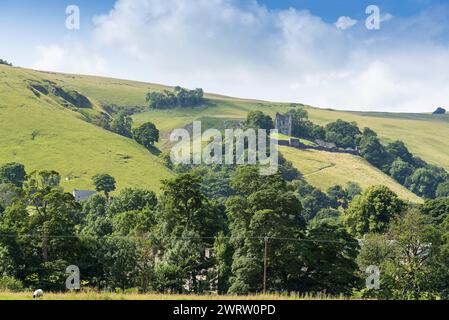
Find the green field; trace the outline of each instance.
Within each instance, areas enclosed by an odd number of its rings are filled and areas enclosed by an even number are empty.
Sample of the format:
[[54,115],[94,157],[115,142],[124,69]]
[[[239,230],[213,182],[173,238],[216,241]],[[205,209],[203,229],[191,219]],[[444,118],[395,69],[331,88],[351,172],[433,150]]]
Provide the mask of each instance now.
[[357,182],[362,188],[366,188],[372,185],[385,185],[398,194],[402,199],[416,203],[422,202],[422,199],[376,168],[370,165],[367,161],[360,157],[349,154],[344,154],[332,153],[314,150],[302,150],[281,146],[280,151],[303,175],[306,180],[311,184],[320,188],[325,191],[330,187],[337,184],[344,186],[349,182]]
[[62,184],[67,190],[88,188],[92,188],[91,177],[100,172],[109,173],[118,179],[117,189],[132,186],[146,187],[158,190],[161,179],[167,178],[173,175],[160,163],[158,158],[152,155],[144,148],[137,144],[133,140],[124,138],[88,123],[80,119],[80,114],[62,107],[50,99],[42,97],[37,99],[23,82],[28,79],[40,79],[41,73],[13,68],[7,68],[0,66],[0,131],[1,135],[0,146],[0,164],[13,161],[25,164],[28,171],[46,169],[51,169],[60,172],[62,176]]
[[[146,106],[145,95],[149,90],[163,90],[164,86],[131,81],[97,77],[41,72],[25,69],[0,66],[0,163],[16,161],[26,164],[28,171],[40,169],[54,169],[62,174],[64,187],[68,190],[92,188],[90,177],[97,173],[106,172],[116,177],[119,189],[130,186],[145,187],[157,190],[161,180],[174,174],[163,166],[158,158],[133,141],[104,130],[83,120],[80,112],[96,115],[101,111],[104,104],[132,108]],[[373,128],[385,142],[397,139],[403,140],[412,152],[429,162],[449,169],[449,116],[436,116],[425,114],[368,113],[335,111],[307,107],[312,121],[323,124],[340,119],[358,122],[359,126]],[[252,100],[247,100],[207,94],[207,105],[202,107],[167,110],[147,110],[133,116],[135,127],[147,121],[153,121],[161,131],[161,141],[157,146],[162,150],[169,150],[168,136],[171,130],[187,126],[195,120],[201,120],[205,129],[211,127],[221,128],[227,121],[242,121],[250,110],[260,110],[273,116],[278,112],[287,112],[289,103],[275,103]],[[358,157],[317,152],[282,149],[285,156],[292,161],[311,183],[322,188],[337,183],[356,181],[365,187],[372,184],[386,184],[406,199],[416,201],[421,200]],[[73,111],[63,107],[49,96],[36,97],[26,86],[30,80],[41,82],[45,80],[51,81],[64,88],[78,91],[89,98],[93,105],[91,109]]]

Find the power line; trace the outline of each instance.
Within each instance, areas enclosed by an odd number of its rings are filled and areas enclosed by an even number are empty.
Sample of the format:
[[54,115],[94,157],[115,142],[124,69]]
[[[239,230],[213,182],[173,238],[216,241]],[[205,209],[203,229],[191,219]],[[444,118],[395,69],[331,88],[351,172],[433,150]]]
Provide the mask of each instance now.
[[[146,240],[146,238],[142,236],[135,236],[127,235],[129,236],[111,235],[104,236],[82,235],[56,235],[34,234],[14,234],[0,233],[0,237],[7,237],[14,238],[21,237],[40,238],[45,237],[49,239],[56,239],[60,238],[62,239],[66,238],[71,239],[92,238],[97,239],[118,238],[133,239],[142,239]],[[350,244],[359,245],[361,241],[344,241],[325,239],[303,239],[283,237],[269,237],[270,240],[287,241],[303,242],[316,243],[327,243]],[[186,237],[182,236],[180,237],[163,237],[158,239],[165,240],[213,240],[218,238],[218,236],[210,237]],[[219,237],[223,239],[234,240],[265,240],[266,237],[242,237],[224,236]]]

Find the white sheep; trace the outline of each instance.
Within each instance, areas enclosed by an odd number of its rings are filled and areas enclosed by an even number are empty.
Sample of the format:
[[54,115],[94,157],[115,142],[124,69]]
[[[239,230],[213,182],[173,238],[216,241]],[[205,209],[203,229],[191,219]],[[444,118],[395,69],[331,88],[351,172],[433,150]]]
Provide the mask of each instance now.
[[33,294],[33,299],[40,298],[42,298],[44,293],[42,289],[40,289],[36,290]]

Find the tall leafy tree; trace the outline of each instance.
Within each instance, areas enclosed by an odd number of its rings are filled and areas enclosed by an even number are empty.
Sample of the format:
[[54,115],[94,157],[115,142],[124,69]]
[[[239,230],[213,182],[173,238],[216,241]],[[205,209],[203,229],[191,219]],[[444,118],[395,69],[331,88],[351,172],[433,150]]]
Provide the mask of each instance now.
[[436,197],[449,197],[449,180],[446,181],[441,183],[440,183],[437,188],[436,193]]
[[440,245],[440,233],[429,221],[426,217],[416,210],[410,210],[394,217],[385,235],[368,235],[363,242],[361,251],[358,260],[362,274],[367,266],[374,265],[379,267],[381,274],[380,290],[368,292],[364,294],[380,298],[407,299],[426,299],[439,297],[437,289],[441,280],[441,269],[442,265]]
[[149,150],[153,149],[154,144],[159,141],[159,131],[153,123],[149,122],[133,130],[133,137],[135,141],[142,145]]
[[428,167],[426,168],[420,168],[414,171],[412,175],[407,178],[405,183],[408,188],[413,192],[418,195],[426,198],[431,199],[435,198],[438,185],[444,180],[443,173],[438,168],[432,167]]
[[374,232],[384,232],[388,227],[389,223],[394,216],[402,212],[405,206],[405,205],[394,192],[385,186],[373,186],[366,189],[362,195],[357,197],[351,202],[347,211],[344,217],[349,232],[355,236],[360,237],[367,233]]
[[116,189],[116,183],[115,178],[108,174],[102,173],[96,175],[92,177],[92,180],[95,186],[97,192],[104,192],[104,193],[107,199],[108,198],[110,193]]
[[381,143],[377,136],[375,136],[371,135],[364,135],[361,139],[359,145],[360,152],[361,156],[365,158],[369,162],[376,167],[386,172],[390,171],[391,162],[393,161],[392,157]]
[[245,123],[245,126],[248,128],[258,129],[269,130],[274,128],[274,124],[272,118],[268,115],[267,115],[260,111],[251,111],[247,116]]
[[0,183],[9,183],[14,185],[18,187],[22,187],[23,183],[24,182],[26,178],[26,174],[24,165],[17,163],[9,163],[4,165],[0,166]]
[[304,282],[304,291],[309,292],[325,292],[333,295],[342,294],[351,294],[352,289],[358,286],[357,267],[356,258],[358,253],[359,247],[357,240],[350,235],[341,225],[324,221],[311,227],[308,231],[304,247],[305,257],[305,266],[306,274]]
[[[229,292],[236,293],[260,292],[262,288],[263,260],[265,237],[271,238],[268,259],[269,269],[268,286],[270,290],[279,290],[283,288],[289,290],[298,290],[302,272],[300,267],[301,255],[301,242],[296,240],[302,239],[305,225],[304,220],[301,214],[302,208],[298,199],[288,191],[285,183],[279,175],[275,175],[269,178],[271,183],[267,183],[266,177],[260,177],[256,167],[243,167],[238,169],[231,183],[239,195],[230,198],[227,203],[227,211],[230,221],[231,243],[234,249],[234,257],[231,268],[232,274],[229,280],[230,285]],[[282,241],[281,238],[289,238],[291,241]]]
[[396,159],[391,165],[390,171],[389,172],[390,176],[397,180],[400,184],[404,185],[407,178],[413,174],[414,170],[413,166],[408,163],[400,158],[396,158]]
[[347,122],[339,119],[335,122],[330,123],[325,127],[326,137],[326,141],[335,143],[338,146],[344,148],[355,148],[358,144],[358,140],[361,134],[360,130],[355,122]]

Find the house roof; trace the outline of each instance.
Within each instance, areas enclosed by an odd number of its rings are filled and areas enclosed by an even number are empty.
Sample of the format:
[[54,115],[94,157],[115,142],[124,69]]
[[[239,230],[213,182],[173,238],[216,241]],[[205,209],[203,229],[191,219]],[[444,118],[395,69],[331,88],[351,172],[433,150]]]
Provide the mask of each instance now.
[[91,197],[92,195],[96,194],[96,191],[86,190],[76,190],[76,188],[73,192],[73,195],[76,201],[81,202],[79,201],[84,201]]

